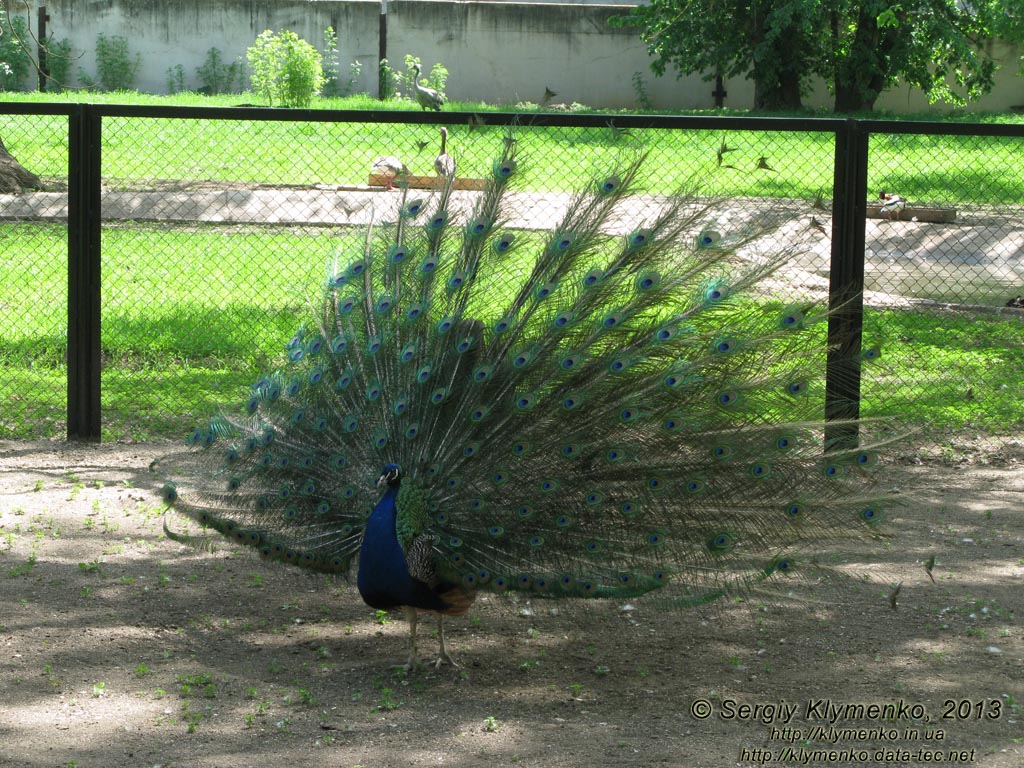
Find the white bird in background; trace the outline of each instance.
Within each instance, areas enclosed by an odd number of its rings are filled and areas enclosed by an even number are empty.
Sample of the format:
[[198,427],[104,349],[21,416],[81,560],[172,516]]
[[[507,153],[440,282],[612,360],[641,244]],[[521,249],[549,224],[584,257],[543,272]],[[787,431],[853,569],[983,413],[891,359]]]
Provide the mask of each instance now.
[[400,175],[407,176],[409,172],[407,167],[397,158],[393,156],[383,156],[375,159],[372,165],[372,169],[375,174],[387,179],[386,188],[388,191],[394,189],[394,181],[396,177]]
[[898,194],[884,191],[879,192],[879,199],[883,201],[880,210],[883,212],[890,212],[901,211],[906,207],[907,201]]
[[440,153],[435,159],[434,166],[439,176],[448,179],[454,177],[456,170],[456,164],[455,159],[446,152],[446,143],[448,132],[446,127],[440,127],[441,142]]

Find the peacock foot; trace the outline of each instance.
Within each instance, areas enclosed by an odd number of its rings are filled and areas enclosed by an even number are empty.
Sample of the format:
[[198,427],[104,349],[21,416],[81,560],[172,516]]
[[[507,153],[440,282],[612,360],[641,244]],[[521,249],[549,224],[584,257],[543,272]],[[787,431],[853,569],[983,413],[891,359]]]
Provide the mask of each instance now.
[[411,655],[406,662],[402,664],[394,664],[390,666],[390,669],[396,672],[409,673],[414,671],[418,667],[418,662],[416,658]]
[[435,670],[439,670],[444,664],[448,664],[454,669],[461,668],[461,665],[454,661],[450,655],[446,652],[443,652],[432,664]]

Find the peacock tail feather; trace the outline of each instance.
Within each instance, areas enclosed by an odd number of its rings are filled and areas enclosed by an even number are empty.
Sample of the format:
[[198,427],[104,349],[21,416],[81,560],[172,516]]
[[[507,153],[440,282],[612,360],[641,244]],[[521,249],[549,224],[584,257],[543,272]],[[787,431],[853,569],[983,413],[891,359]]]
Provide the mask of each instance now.
[[558,226],[542,234],[506,229],[508,190],[517,180],[516,142],[509,141],[469,211],[452,204],[451,181],[431,200],[404,191],[393,221],[368,228],[362,252],[334,255],[322,299],[308,322],[287,344],[287,364],[255,382],[239,413],[219,415],[189,437],[194,448],[174,464],[177,480],[166,484],[163,497],[174,509],[268,559],[329,573],[348,574],[380,491],[375,485],[383,466],[397,463],[402,473],[395,528],[403,553],[420,535],[431,537],[434,566],[444,579],[469,590],[518,591],[541,597],[624,597],[658,590],[677,604],[701,603],[794,571],[823,541],[875,534],[888,500],[872,489],[875,448],[825,445],[822,419],[826,308],[814,302],[787,305],[754,294],[788,255],[785,251],[742,263],[735,251],[759,231],[729,237],[707,228],[708,209],[690,196],[668,196],[651,220],[628,223],[621,209],[638,182],[639,157],[575,194]]

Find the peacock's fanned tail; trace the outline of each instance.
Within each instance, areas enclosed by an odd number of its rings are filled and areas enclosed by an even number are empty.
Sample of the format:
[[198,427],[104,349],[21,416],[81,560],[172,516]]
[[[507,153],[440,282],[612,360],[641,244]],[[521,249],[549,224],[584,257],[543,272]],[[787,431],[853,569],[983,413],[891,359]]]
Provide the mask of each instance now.
[[815,303],[788,306],[743,291],[759,285],[786,254],[742,265],[728,239],[701,227],[707,212],[688,197],[671,197],[653,219],[624,227],[622,209],[641,164],[636,160],[575,196],[559,226],[544,233],[504,230],[506,190],[518,178],[514,142],[508,142],[488,185],[465,214],[454,211],[450,182],[432,202],[404,195],[394,222],[369,229],[362,253],[337,255],[318,311],[288,344],[288,364],[254,384],[240,415],[219,416],[189,439],[198,447],[177,464],[177,480],[164,489],[173,508],[269,558],[324,572],[346,573],[359,547],[363,526],[379,495],[375,482],[386,463],[402,467],[398,536],[404,543],[423,533],[433,536],[436,568],[445,578],[473,589],[525,591],[538,596],[631,596],[657,589],[683,603],[705,601],[792,571],[825,540],[872,533],[886,503],[865,478],[877,460],[872,448],[825,449],[822,424],[826,310]]

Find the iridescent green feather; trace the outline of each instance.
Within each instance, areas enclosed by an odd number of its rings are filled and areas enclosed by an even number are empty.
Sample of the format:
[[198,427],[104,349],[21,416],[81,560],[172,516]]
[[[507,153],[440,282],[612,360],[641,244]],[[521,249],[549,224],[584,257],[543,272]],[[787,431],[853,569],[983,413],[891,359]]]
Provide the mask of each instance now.
[[450,178],[432,198],[402,190],[391,222],[369,228],[362,248],[335,254],[318,310],[288,342],[281,369],[257,380],[236,412],[220,416],[191,434],[192,453],[169,461],[165,501],[214,532],[275,560],[325,572],[345,573],[357,553],[367,517],[380,497],[376,482],[386,464],[401,466],[395,533],[404,553],[417,537],[430,536],[437,573],[469,590],[518,591],[545,598],[630,597],[658,591],[669,605],[698,604],[793,576],[814,549],[839,539],[875,536],[891,498],[872,490],[873,443],[885,444],[884,425],[861,425],[861,444],[842,450],[824,444],[823,408],[827,310],[820,301],[778,301],[762,282],[790,255],[785,244],[775,255],[745,262],[735,254],[766,234],[760,229],[728,234],[713,206],[684,196],[665,196],[645,219],[624,222],[640,198],[642,158],[631,158],[566,201],[564,216],[546,232],[510,228],[523,162],[509,140],[484,191],[457,199]]

